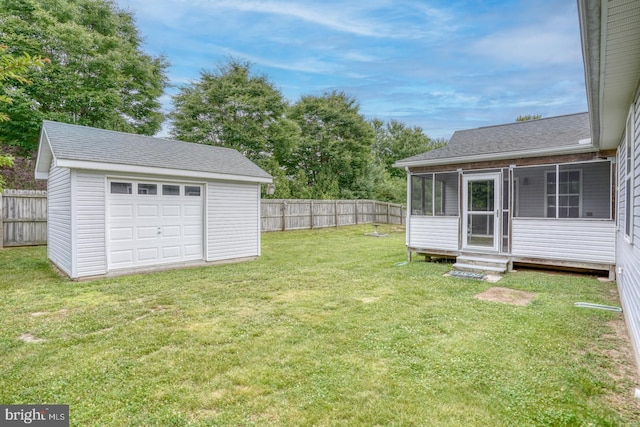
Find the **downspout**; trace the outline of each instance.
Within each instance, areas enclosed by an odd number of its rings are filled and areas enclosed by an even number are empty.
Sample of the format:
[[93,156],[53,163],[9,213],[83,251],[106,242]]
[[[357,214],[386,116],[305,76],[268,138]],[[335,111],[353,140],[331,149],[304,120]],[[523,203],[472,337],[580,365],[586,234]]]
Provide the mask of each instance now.
[[405,239],[405,244],[407,248],[407,259],[410,263],[412,257],[411,250],[409,247],[411,229],[410,228],[411,206],[411,181],[412,183],[411,177],[411,173],[409,167],[404,167],[407,175],[407,206],[405,224],[406,224]]

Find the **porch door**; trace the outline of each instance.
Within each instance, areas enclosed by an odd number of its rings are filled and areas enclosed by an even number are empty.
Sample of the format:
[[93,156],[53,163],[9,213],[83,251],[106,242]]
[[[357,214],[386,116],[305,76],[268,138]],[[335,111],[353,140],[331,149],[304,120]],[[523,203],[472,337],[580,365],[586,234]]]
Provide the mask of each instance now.
[[486,174],[466,175],[463,178],[463,249],[477,249],[485,251],[498,251],[500,231],[499,202],[500,198],[499,185],[501,178],[500,173],[484,173]]

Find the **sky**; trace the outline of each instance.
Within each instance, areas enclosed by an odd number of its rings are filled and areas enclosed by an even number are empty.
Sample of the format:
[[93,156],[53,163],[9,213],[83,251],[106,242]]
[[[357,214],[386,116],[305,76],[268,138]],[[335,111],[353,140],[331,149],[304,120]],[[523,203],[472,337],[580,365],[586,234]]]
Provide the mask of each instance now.
[[[518,115],[539,114],[546,117],[587,111],[586,97],[576,0],[479,0],[473,1],[437,0],[296,0],[116,0],[117,6],[133,13],[139,33],[144,40],[142,51],[154,56],[164,55],[170,64],[168,75],[171,86],[161,100],[166,111],[171,110],[171,97],[183,86],[197,80],[203,70],[214,71],[230,58],[250,61],[254,75],[265,75],[291,104],[305,95],[321,96],[324,92],[341,91],[357,100],[365,119],[398,120],[411,127],[419,126],[428,137],[449,139],[453,131],[513,122]],[[167,136],[168,123],[158,136]]]

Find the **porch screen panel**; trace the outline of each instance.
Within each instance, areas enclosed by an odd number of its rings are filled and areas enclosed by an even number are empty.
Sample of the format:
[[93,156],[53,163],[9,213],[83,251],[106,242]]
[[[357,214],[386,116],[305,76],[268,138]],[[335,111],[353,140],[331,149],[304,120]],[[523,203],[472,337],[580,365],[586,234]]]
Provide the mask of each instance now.
[[[515,217],[542,218],[548,217],[549,207],[547,204],[548,194],[548,188],[555,188],[547,185],[547,173],[555,173],[556,169],[555,165],[539,167],[524,167],[513,169],[514,185],[513,192],[514,212],[511,214]],[[555,189],[551,195],[555,196]],[[554,212],[553,217],[556,217]]]
[[503,169],[502,172],[503,181],[502,188],[502,240],[502,251],[506,253],[510,252],[509,247],[509,235],[510,219],[509,214],[511,210],[511,201],[510,197],[511,191],[509,183],[510,181],[510,173],[509,169]]
[[436,187],[436,211],[435,215],[440,216],[459,216],[459,174],[454,172],[454,173],[435,173],[435,179],[438,184]]
[[611,161],[598,161],[594,162],[566,164],[538,167],[531,167],[515,168],[514,173],[514,180],[518,185],[514,188],[515,204],[514,217],[573,219],[611,219]]
[[412,215],[425,215],[429,216],[433,215],[433,196],[432,192],[433,184],[433,174],[429,174],[425,176],[412,176],[411,183],[411,211]]
[[[577,164],[577,168],[570,165],[560,165],[559,168],[561,178],[564,171],[568,172],[576,169],[580,171],[579,198],[575,197],[575,192],[578,188],[577,177],[575,172],[568,177],[567,182],[568,184],[561,189],[568,189],[570,199],[560,197],[559,210],[559,214],[573,215],[575,211],[574,205],[576,201],[579,201],[579,215],[577,218],[612,219],[611,204],[612,193],[611,170],[611,161],[601,161],[596,162]],[[567,202],[568,209],[563,212],[563,202]],[[562,197],[562,192],[558,195]]]
[[459,195],[458,173],[434,173],[422,175],[413,175],[411,178],[411,215],[434,216],[457,216],[459,209]]

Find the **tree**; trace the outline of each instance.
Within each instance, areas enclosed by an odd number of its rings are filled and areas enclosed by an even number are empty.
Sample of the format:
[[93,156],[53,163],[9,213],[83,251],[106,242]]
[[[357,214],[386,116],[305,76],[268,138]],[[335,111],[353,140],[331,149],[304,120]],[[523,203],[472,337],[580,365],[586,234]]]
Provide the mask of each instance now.
[[173,122],[172,136],[183,141],[214,145],[236,149],[269,172],[274,176],[276,187],[275,197],[288,197],[289,191],[285,175],[281,168],[282,161],[287,158],[297,142],[299,133],[298,125],[284,116],[288,105],[281,93],[264,75],[254,75],[251,71],[251,64],[245,61],[230,58],[214,71],[202,71],[199,80],[181,88],[173,98],[174,110],[170,115]]
[[539,114],[534,114],[532,115],[522,115],[517,117],[516,120],[518,122],[528,121],[541,119],[543,117]]
[[[374,139],[373,130],[359,112],[359,106],[354,99],[341,92],[334,91],[320,96],[304,96],[291,108],[288,117],[296,122],[301,130],[300,143],[285,166],[288,170],[288,175],[298,180],[296,185],[308,187],[313,198],[367,198],[372,196],[366,179],[372,162],[371,149]],[[298,171],[305,171],[303,176]]]
[[0,144],[20,146],[25,153],[36,149],[42,118],[128,132],[152,135],[158,131],[164,119],[159,100],[167,84],[165,73],[167,64],[164,58],[150,56],[140,51],[141,40],[135,27],[131,13],[118,9],[112,0],[0,0],[0,19],[3,42],[11,46],[12,52],[24,52],[32,56],[41,55],[47,56],[51,62],[32,85],[26,86],[18,83],[2,88],[14,101],[10,104],[5,104],[1,112],[12,117],[11,121],[0,124]]
[[394,163],[399,160],[426,152],[446,144],[446,140],[440,139],[433,139],[424,134],[422,128],[416,126],[410,127],[396,120],[391,120],[385,124],[382,120],[375,119],[370,122],[375,135],[375,141],[372,147],[373,160],[379,167],[371,174],[372,180],[376,182],[375,191],[375,199],[399,203],[406,203],[406,175],[405,170],[393,167]]
[[374,119],[371,123],[375,133],[375,142],[373,148],[375,158],[382,162],[387,172],[392,176],[405,178],[405,171],[392,166],[396,161],[426,152],[444,145],[443,141],[432,139],[425,135],[422,129],[417,126],[409,127],[403,123],[396,120],[392,120],[384,124],[380,119]]
[[[31,84],[32,82],[23,76],[30,68],[41,68],[46,62],[50,62],[47,58],[43,58],[39,56],[33,57],[25,53],[19,56],[10,55],[8,52],[8,46],[4,45],[0,45],[0,88],[3,92],[0,92],[0,103],[11,104],[13,101],[4,90],[6,84],[13,81],[25,84]],[[0,155],[0,167],[12,167],[14,159],[9,155]],[[11,119],[6,113],[0,112],[0,122],[6,122]],[[0,174],[0,192],[2,191],[5,181]]]

